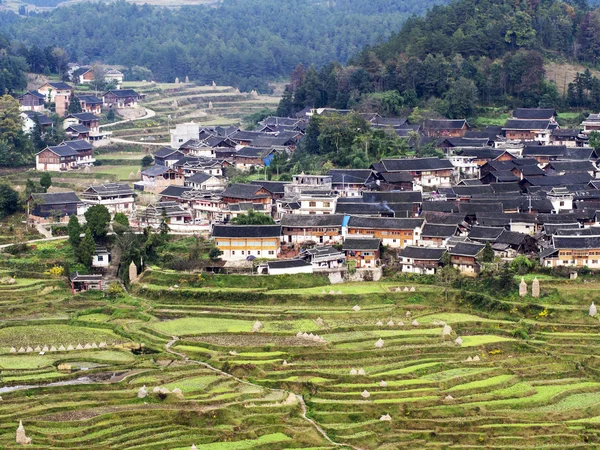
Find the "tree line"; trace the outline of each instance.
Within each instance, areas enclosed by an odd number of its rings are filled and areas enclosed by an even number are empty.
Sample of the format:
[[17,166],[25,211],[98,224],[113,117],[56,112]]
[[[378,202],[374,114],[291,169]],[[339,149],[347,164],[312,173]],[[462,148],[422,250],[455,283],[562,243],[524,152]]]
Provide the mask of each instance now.
[[289,113],[308,107],[362,108],[393,115],[404,108],[425,106],[453,119],[473,116],[478,106],[527,107],[548,107],[564,105],[596,106],[598,86],[591,76],[583,75],[570,86],[567,98],[561,97],[555,85],[545,79],[544,61],[549,57],[566,59],[596,67],[600,66],[600,11],[589,7],[585,0],[549,0],[542,2],[507,2],[499,0],[456,0],[445,6],[435,6],[423,17],[412,17],[386,41],[376,45],[368,45],[345,65],[331,64],[318,69],[298,67],[291,72],[291,79],[281,103],[279,113]]
[[258,89],[264,92],[268,89],[267,81],[286,76],[298,62],[320,66],[332,60],[345,61],[365,46],[390,36],[410,15],[423,13],[428,7],[447,0],[410,0],[399,2],[388,0],[347,0],[343,2],[321,2],[314,0],[293,0],[282,2],[274,0],[225,0],[216,7],[199,5],[173,9],[146,5],[140,6],[123,1],[108,3],[84,2],[42,13],[29,13],[25,18],[9,11],[0,14],[0,28],[10,37],[31,46],[42,48],[48,45],[64,47],[73,62],[88,63],[98,62],[148,68],[157,81],[170,81],[187,76],[194,81],[237,85],[241,90]]

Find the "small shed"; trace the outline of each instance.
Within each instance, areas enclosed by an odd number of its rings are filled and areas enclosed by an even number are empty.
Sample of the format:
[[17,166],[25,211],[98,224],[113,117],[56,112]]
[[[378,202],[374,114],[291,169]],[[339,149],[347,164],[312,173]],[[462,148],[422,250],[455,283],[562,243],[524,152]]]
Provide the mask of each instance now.
[[70,277],[71,285],[73,294],[90,290],[103,290],[103,279],[102,275],[81,275],[77,272]]
[[105,247],[101,247],[97,246],[93,256],[92,263],[92,267],[98,268],[102,268],[104,269],[110,267],[111,258],[111,254],[109,250]]
[[313,265],[309,262],[305,261],[301,259],[292,259],[288,260],[272,261],[267,262],[268,274],[271,275],[293,274],[304,273],[313,273]]

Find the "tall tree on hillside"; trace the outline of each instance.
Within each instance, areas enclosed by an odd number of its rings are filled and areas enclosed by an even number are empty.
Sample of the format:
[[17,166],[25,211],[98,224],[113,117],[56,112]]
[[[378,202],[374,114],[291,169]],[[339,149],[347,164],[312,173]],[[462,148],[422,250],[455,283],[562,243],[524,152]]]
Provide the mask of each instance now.
[[48,188],[52,185],[52,180],[49,172],[45,172],[41,175],[39,183],[42,187],[44,190],[44,192],[47,192]]
[[69,238],[69,242],[72,248],[76,251],[79,247],[81,240],[81,236],[82,229],[78,219],[77,215],[74,214],[70,216],[67,228]]
[[17,192],[13,189],[8,184],[2,183],[0,186],[0,218],[3,218],[16,212],[18,208],[19,196]]
[[107,208],[103,205],[95,205],[87,209],[84,215],[86,220],[87,226],[95,240],[104,238],[107,234],[110,221],[110,214]]
[[446,99],[448,103],[448,116],[453,119],[466,118],[472,116],[475,110],[478,100],[478,90],[473,81],[462,77],[455,81],[446,95]]
[[95,243],[91,231],[87,227],[84,238],[82,239],[78,248],[77,257],[79,262],[85,266],[86,268],[90,269],[92,265],[93,257],[95,250]]

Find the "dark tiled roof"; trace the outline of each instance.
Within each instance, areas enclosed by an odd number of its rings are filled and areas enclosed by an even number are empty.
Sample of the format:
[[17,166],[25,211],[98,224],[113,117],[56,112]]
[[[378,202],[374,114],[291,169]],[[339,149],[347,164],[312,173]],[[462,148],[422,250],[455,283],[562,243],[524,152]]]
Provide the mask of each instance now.
[[541,120],[548,120],[556,115],[556,110],[549,108],[518,108],[513,111],[512,117],[516,119]]
[[48,205],[68,204],[81,202],[78,196],[72,191],[67,192],[51,193],[35,193],[31,194],[32,198],[41,204]]
[[283,269],[301,267],[307,267],[312,265],[312,264],[301,259],[288,259],[290,260],[268,261],[267,264],[270,269]]
[[52,119],[51,119],[45,115],[39,112],[33,111],[28,111],[23,111],[21,112],[28,116],[33,121],[36,117],[39,122],[41,126],[48,125],[52,125],[53,123]]
[[425,237],[446,238],[455,235],[458,229],[456,225],[448,225],[442,224],[426,223],[423,228],[421,234],[421,238]]
[[249,238],[258,238],[281,237],[281,225],[213,225],[212,237]]
[[409,183],[414,181],[414,177],[408,172],[379,172],[379,176],[387,183]]
[[187,192],[193,189],[190,187],[178,186],[172,185],[167,187],[162,191],[159,194],[160,197],[171,197],[180,198],[184,192]]
[[429,224],[457,225],[463,223],[466,216],[463,214],[459,214],[439,212],[429,211],[422,213],[422,217],[424,217]]
[[342,250],[347,251],[375,251],[379,249],[381,243],[381,239],[371,238],[353,238],[349,237],[345,239]]
[[581,229],[579,222],[574,222],[570,223],[558,224],[553,224],[545,223],[543,226],[545,234],[549,236],[555,234],[560,230],[577,230]]
[[129,194],[133,195],[134,193],[133,189],[126,183],[104,183],[106,184],[95,185],[91,185],[86,189],[85,193],[95,193],[101,195],[114,195],[116,194],[121,195],[125,195]]
[[550,128],[550,120],[526,120],[510,119],[506,121],[503,130],[522,130],[526,131],[543,130]]
[[85,134],[90,132],[90,128],[87,127],[83,125],[71,125],[65,130],[70,130],[73,132],[75,132],[81,134]]
[[184,153],[183,153],[178,150],[167,147],[163,147],[157,151],[152,155],[156,158],[166,158],[171,156],[173,157],[169,159],[178,159],[185,156]]
[[102,100],[96,96],[92,95],[77,95],[76,98],[86,103],[91,105],[96,104],[102,104]]
[[386,202],[391,203],[422,203],[422,193],[419,191],[391,191],[389,192],[363,192],[362,198],[363,202],[370,203]]
[[421,227],[425,219],[413,218],[376,218],[368,217],[352,216],[349,221],[348,226],[350,228],[386,229],[393,230],[408,230]]
[[476,257],[483,249],[486,246],[482,244],[464,242],[460,242],[453,247],[449,252],[451,255]]
[[458,207],[455,203],[451,202],[441,201],[424,201],[421,206],[421,210],[425,212],[433,211],[436,212],[451,213],[455,213],[459,211]]
[[77,150],[68,145],[61,145],[57,146],[50,146],[46,148],[48,149],[57,155],[61,157],[65,157],[74,156],[78,155],[78,154]]
[[556,249],[600,249],[600,236],[585,236],[577,237],[557,236],[553,236],[553,247]]
[[154,165],[145,170],[140,173],[143,175],[152,177],[155,176],[160,175],[167,172],[172,169],[168,167],[160,165]]
[[64,82],[49,82],[45,84],[47,84],[51,86],[55,89],[60,90],[66,90],[71,89],[72,91],[73,87],[72,86]]
[[443,248],[432,248],[426,247],[408,246],[401,250],[399,254],[401,257],[410,258],[418,260],[428,260],[437,261],[441,260],[442,256],[447,251]]
[[527,179],[525,180],[534,186],[552,186],[583,185],[588,184],[592,178],[590,174],[586,172],[576,172],[562,175],[538,177],[525,178]]
[[530,145],[524,147],[523,152],[523,157],[530,156],[546,156],[555,157],[562,156],[566,150],[566,146],[562,145]]
[[22,98],[26,95],[30,95],[38,98],[42,100],[46,100],[46,96],[45,95],[40,93],[37,91],[29,91],[17,97],[18,98]]
[[289,182],[275,181],[264,181],[256,180],[251,182],[251,184],[261,186],[267,191],[273,194],[285,194],[285,185],[290,183]]
[[285,227],[298,227],[302,228],[311,227],[337,227],[341,228],[344,220],[344,215],[340,214],[307,215],[295,214],[286,214],[281,217],[281,225]]
[[438,119],[431,119],[426,121],[425,128],[429,129],[438,130],[456,129],[460,129],[467,125],[466,120],[462,119],[458,120]]
[[489,212],[496,212],[500,213],[504,211],[502,203],[497,202],[491,203],[471,203],[459,202],[458,206],[460,212],[468,215],[476,215],[480,213]]
[[470,240],[494,241],[498,238],[504,229],[503,228],[485,227],[475,225],[471,230],[468,236]]
[[134,97],[139,97],[139,95],[135,90],[131,89],[121,89],[119,90],[112,90],[108,91],[103,95],[105,96],[110,93],[114,95],[119,98]]
[[466,186],[454,186],[452,189],[456,195],[461,196],[473,196],[490,195],[494,193],[490,185],[484,185],[478,184],[480,185]]
[[328,171],[327,175],[331,175],[333,183],[342,183],[363,184],[367,181],[372,174],[372,170],[368,169],[332,169]]
[[209,179],[213,177],[213,175],[211,175],[201,172],[199,172],[189,177],[184,180],[188,183],[195,183],[199,184],[203,183]]
[[395,159],[383,159],[381,162],[388,172],[401,171],[417,171],[440,170],[452,170],[453,166],[449,160],[445,159],[441,159],[434,157],[429,158],[417,158]]
[[262,188],[261,186],[250,184],[233,184],[224,190],[221,195],[224,197],[236,198],[245,199],[250,199],[265,198],[269,196],[262,194],[259,195],[258,193]]

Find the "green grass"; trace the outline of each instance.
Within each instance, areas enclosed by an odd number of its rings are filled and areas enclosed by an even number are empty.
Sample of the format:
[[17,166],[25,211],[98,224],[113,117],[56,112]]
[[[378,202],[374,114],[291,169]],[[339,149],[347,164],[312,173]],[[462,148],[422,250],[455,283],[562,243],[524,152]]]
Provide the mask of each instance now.
[[251,332],[253,324],[252,321],[234,319],[230,319],[207,317],[208,318],[199,317],[197,318],[183,318],[151,324],[152,328],[167,334],[180,336],[197,334],[220,333],[228,333]]
[[101,342],[111,343],[126,342],[129,340],[117,335],[109,330],[87,327],[57,324],[51,325],[23,326],[16,326],[0,328],[0,348],[6,353],[12,347],[40,346],[49,346],[54,345],[57,347],[62,344],[66,347],[70,344],[75,346],[80,343],[83,345],[95,342],[98,344]]
[[460,336],[463,340],[461,347],[468,347],[484,345],[510,341],[515,341],[515,339],[510,338],[502,336],[490,335],[477,335],[473,336]]
[[54,352],[43,355],[33,354],[20,354],[8,356],[0,356],[0,368],[5,369],[17,370],[34,369],[46,367],[53,365],[58,361],[93,360],[94,361],[109,363],[124,363],[133,361],[134,357],[130,352],[123,352],[110,350],[84,351],[79,351],[75,350],[67,352]]
[[460,390],[464,390],[477,389],[487,387],[491,387],[495,385],[504,383],[513,378],[513,375],[499,375],[494,377],[493,377],[475,381],[468,383],[461,384],[454,386],[447,390],[450,392]]
[[[265,435],[253,440],[245,440],[229,442],[221,442],[201,445],[197,445],[198,450],[242,450],[251,449],[261,445],[281,443],[291,441],[291,438],[282,433],[271,434]],[[181,447],[173,450],[189,450],[189,447]]]
[[96,166],[92,169],[92,173],[103,174],[114,177],[118,181],[131,181],[129,177],[131,173],[135,174],[133,180],[138,180],[137,175],[138,170],[140,170],[140,164],[134,165],[113,165],[115,166],[107,165]]

